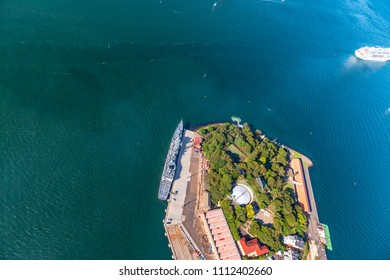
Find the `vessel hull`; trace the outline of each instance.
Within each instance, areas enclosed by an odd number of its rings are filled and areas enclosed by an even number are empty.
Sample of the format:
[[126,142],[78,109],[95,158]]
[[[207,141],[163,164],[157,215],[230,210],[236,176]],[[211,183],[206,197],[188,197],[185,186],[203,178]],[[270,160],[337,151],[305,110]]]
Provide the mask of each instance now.
[[176,162],[180,149],[182,140],[183,128],[183,123],[184,122],[180,121],[175,131],[171,140],[163,171],[158,193],[158,199],[163,200],[167,200],[175,176],[176,170]]
[[355,52],[355,56],[363,60],[370,61],[385,62],[390,60],[390,48],[367,47],[366,47],[358,48]]

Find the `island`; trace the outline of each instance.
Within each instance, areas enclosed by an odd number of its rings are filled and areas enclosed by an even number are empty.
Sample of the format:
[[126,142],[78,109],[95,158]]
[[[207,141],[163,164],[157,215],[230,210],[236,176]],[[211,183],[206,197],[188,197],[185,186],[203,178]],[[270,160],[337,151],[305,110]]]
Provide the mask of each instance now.
[[327,260],[326,249],[332,250],[328,226],[319,222],[318,215],[308,169],[313,165],[310,159],[294,150],[266,137],[260,130],[252,129],[248,123],[241,124],[241,118],[232,117],[233,122],[211,124],[201,127],[194,131],[184,129],[174,177],[163,222],[173,259],[184,260],[239,260],[244,259],[295,260]]

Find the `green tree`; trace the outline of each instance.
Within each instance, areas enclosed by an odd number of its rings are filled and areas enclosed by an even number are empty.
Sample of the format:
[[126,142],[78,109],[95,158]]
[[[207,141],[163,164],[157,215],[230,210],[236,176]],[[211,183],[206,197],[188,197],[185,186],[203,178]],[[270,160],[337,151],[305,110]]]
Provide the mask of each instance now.
[[243,149],[244,147],[244,149],[247,153],[251,153],[252,151],[252,147],[249,143],[245,143]]
[[254,138],[251,136],[247,136],[246,140],[252,148],[255,148],[256,147],[256,143]]
[[255,151],[251,153],[247,158],[248,161],[256,161],[257,157],[257,155],[256,151]]
[[242,223],[240,224],[245,223],[246,219],[247,221],[246,214],[246,208],[244,208],[240,206],[236,206],[235,208],[235,212],[237,219]]
[[246,208],[246,214],[248,219],[252,219],[254,217],[255,213],[253,209],[253,206],[251,204],[247,204],[245,208]]
[[199,130],[199,134],[203,136],[207,134],[208,132],[208,130],[204,128],[203,128]]
[[276,215],[274,218],[273,223],[273,225],[275,229],[278,233],[281,233],[283,229],[284,223],[284,219],[281,218],[280,215]]
[[230,174],[223,174],[223,176],[221,182],[221,187],[227,191],[228,193],[231,190],[232,186],[232,178]]
[[275,187],[282,187],[284,183],[282,178],[281,177],[276,175],[277,176],[276,179],[275,183]]
[[278,154],[276,158],[276,161],[280,164],[284,166],[287,166],[288,164],[288,162],[286,156],[281,154]]
[[237,241],[240,237],[238,230],[238,224],[236,221],[236,219],[234,211],[232,207],[228,201],[226,200],[225,200],[221,202],[221,207],[228,223],[228,225],[233,237],[233,239]]
[[298,224],[295,217],[292,213],[288,213],[290,214],[286,214],[285,219],[290,227],[293,228],[297,226]]
[[280,166],[278,171],[277,171],[279,176],[282,177],[286,176],[286,171],[283,166]]
[[304,226],[305,227],[307,223],[307,219],[305,215],[302,213],[298,213],[297,216],[299,225],[302,226]]
[[235,143],[240,147],[244,147],[245,143],[245,142],[242,137],[238,137],[235,139]]
[[260,164],[259,169],[259,174],[260,172],[261,176],[264,176],[265,175],[267,171],[266,167],[262,164]]
[[247,165],[246,163],[239,163],[237,166],[242,170],[247,171],[248,170]]
[[275,179],[273,177],[269,177],[267,181],[267,185],[272,188],[275,187]]
[[[203,150],[210,163],[210,168],[206,175],[206,179],[213,203],[219,203],[224,212],[230,229],[235,240],[239,239],[238,227],[249,218],[253,218],[254,212],[252,205],[232,207],[227,199],[235,180],[245,177],[252,188],[260,208],[270,207],[274,214],[273,226],[260,225],[255,219],[251,222],[250,232],[270,248],[271,252],[285,249],[281,242],[282,235],[297,234],[303,236],[307,228],[307,218],[301,207],[295,204],[293,198],[285,189],[289,152],[278,144],[262,136],[260,131],[253,133],[246,122],[241,129],[233,124],[226,124],[210,126],[206,129],[201,130],[203,137]],[[238,160],[236,164],[226,150],[233,142],[247,156],[245,162]],[[254,179],[261,176],[267,183],[261,191]]]
[[278,165],[275,161],[273,164],[272,162],[271,169],[272,170],[276,172],[280,171],[279,170],[279,166],[280,168],[279,163]]
[[282,208],[282,204],[281,200],[277,199],[274,199],[271,204],[271,206],[273,210],[274,213],[279,212]]
[[268,207],[270,203],[270,199],[267,194],[262,192],[258,195],[258,199],[259,207],[263,209],[267,208]]

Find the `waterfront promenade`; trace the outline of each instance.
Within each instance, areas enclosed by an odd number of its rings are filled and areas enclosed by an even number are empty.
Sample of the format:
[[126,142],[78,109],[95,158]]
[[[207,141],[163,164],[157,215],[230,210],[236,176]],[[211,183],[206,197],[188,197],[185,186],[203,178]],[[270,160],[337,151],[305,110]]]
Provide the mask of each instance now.
[[184,227],[188,232],[193,239],[200,251],[204,256],[207,256],[209,251],[209,243],[205,241],[204,235],[205,236],[202,224],[199,218],[200,213],[199,208],[199,191],[201,183],[201,174],[202,174],[200,153],[192,152],[190,164],[190,180],[186,195],[186,201],[183,208],[183,213],[185,218],[183,223]]
[[206,254],[208,259],[213,259],[213,256],[208,255],[209,249],[209,243],[205,239],[201,222],[198,218],[198,193],[199,187],[202,176],[200,154],[192,152],[192,148],[195,132],[188,130],[184,130],[183,136],[183,140],[178,159],[176,176],[175,177],[168,201],[168,206],[166,210],[166,215],[164,221],[164,226],[169,243],[173,254],[173,258],[179,260],[185,260],[206,259]]
[[192,147],[194,138],[197,134],[192,131],[185,130],[183,134],[183,143],[179,155],[176,175],[173,184],[168,201],[168,205],[164,221],[164,226],[169,243],[173,254],[173,258],[179,260],[210,259],[218,259],[215,255],[210,253],[210,241],[206,236],[204,226],[199,217],[201,210],[199,209],[200,197],[200,193],[203,178],[201,153],[196,153],[192,151]]
[[[315,251],[318,256],[318,259],[322,260],[326,260],[327,258],[326,254],[325,249],[322,248],[322,245],[318,230],[319,219],[316,204],[313,190],[310,178],[308,166],[304,166],[303,169],[308,195],[309,201],[311,206],[311,210],[310,215],[308,222],[308,229],[307,233],[308,235],[308,239],[314,241],[313,246],[315,246],[314,250],[310,252]],[[314,256],[311,256],[311,260],[315,258]]]
[[166,233],[173,255],[173,258],[179,260],[187,260],[196,259],[192,252],[196,249],[193,240],[191,240],[183,229],[182,224],[185,219],[183,215],[183,208],[185,203],[190,174],[191,142],[193,138],[193,132],[188,130],[183,130],[183,139],[181,148],[179,153],[175,178],[169,196],[165,219],[163,220]]
[[307,234],[310,250],[309,254],[308,259],[315,259],[326,260],[327,258],[325,249],[323,247],[320,236],[318,231],[319,219],[316,205],[315,198],[312,185],[309,172],[309,168],[313,166],[313,162],[306,156],[291,148],[286,146],[282,146],[290,151],[290,157],[293,159],[301,159],[303,164],[303,179],[305,182],[307,194],[309,200],[310,208],[308,220],[308,227]]

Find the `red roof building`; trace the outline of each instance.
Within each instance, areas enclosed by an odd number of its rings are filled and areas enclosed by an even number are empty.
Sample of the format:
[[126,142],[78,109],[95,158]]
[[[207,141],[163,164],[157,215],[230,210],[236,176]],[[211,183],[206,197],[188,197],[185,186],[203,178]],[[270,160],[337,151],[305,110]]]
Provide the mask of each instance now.
[[256,238],[246,241],[245,237],[242,237],[237,243],[242,255],[245,256],[245,255],[249,257],[257,257],[265,254],[269,252],[269,249],[264,245],[261,246]]
[[202,138],[200,137],[195,137],[194,140],[193,149],[192,147],[193,151],[197,152],[201,152],[201,148]]
[[291,162],[291,166],[294,171],[294,180],[295,188],[297,195],[298,201],[301,205],[304,212],[310,213],[311,209],[308,196],[305,179],[304,178],[304,172],[301,159],[297,159],[292,159]]

